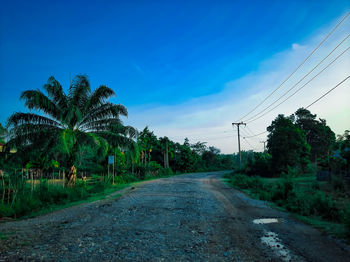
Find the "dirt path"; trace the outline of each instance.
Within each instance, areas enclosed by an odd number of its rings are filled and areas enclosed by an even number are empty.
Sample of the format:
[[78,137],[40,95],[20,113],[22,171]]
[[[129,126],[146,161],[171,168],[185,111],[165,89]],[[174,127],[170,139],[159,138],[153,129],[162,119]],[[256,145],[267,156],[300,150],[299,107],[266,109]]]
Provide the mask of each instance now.
[[[127,191],[123,197],[77,206],[36,218],[21,221],[0,223],[0,232],[12,234],[7,240],[0,240],[0,261],[178,261],[328,261],[350,261],[350,249],[320,232],[291,218],[285,213],[268,208],[263,202],[251,199],[221,182],[220,177],[223,173],[201,173],[156,180]],[[261,218],[278,218],[278,222],[269,224],[253,223],[254,220]]]

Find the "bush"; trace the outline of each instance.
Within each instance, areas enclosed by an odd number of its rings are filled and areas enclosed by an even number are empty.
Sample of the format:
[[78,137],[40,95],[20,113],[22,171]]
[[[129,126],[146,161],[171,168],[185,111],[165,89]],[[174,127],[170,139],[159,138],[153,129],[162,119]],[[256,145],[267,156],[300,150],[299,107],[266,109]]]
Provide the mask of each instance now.
[[287,169],[287,173],[282,172],[282,176],[281,174],[282,177],[290,178],[294,178],[299,176],[301,172],[300,171],[298,167],[292,167],[288,166]]
[[174,174],[171,168],[161,168],[159,171],[159,176],[163,177],[170,176]]
[[29,198],[24,197],[15,202],[15,203],[13,207],[15,212],[14,216],[17,217],[19,217],[30,213],[35,211],[39,210],[39,208],[43,206],[42,202],[38,199],[34,197],[27,197]]
[[135,174],[136,178],[140,180],[144,180],[145,179],[146,171],[146,167],[142,165],[139,165],[135,166]]
[[285,177],[281,182],[277,182],[272,189],[271,194],[271,200],[275,202],[279,205],[283,205],[286,199],[296,196],[295,195],[294,188],[295,186],[292,180],[288,177]]
[[340,213],[338,208],[337,208],[335,203],[331,197],[327,196],[321,191],[317,191],[316,193],[312,195],[310,208],[312,212],[310,213],[313,214],[318,215],[326,219],[331,220],[339,220],[340,216]]
[[6,204],[0,204],[0,217],[9,217],[14,215],[15,214],[15,210],[8,205]]
[[308,198],[306,194],[302,192],[296,191],[295,191],[293,195],[290,195],[285,204],[286,209],[289,211],[300,214],[306,216],[310,215],[310,201],[308,201]]
[[331,183],[334,190],[341,191],[343,192],[345,189],[345,183],[343,178],[339,175],[332,175],[331,178]]
[[154,161],[150,161],[147,166],[147,174],[148,172],[151,173],[153,175],[157,173],[158,173],[159,170],[162,169],[162,166],[156,162]]
[[232,174],[234,175],[230,177],[230,183],[235,186],[242,189],[246,189],[249,188],[250,182],[250,177],[246,176],[247,175],[236,173],[238,174]]
[[254,152],[253,157],[254,158],[249,158],[245,169],[245,173],[249,176],[258,176],[256,175],[263,177],[270,177],[272,176],[270,170],[270,163],[271,157],[270,155],[266,153],[262,153]]
[[320,183],[317,181],[313,181],[311,186],[312,190],[319,190],[320,188]]
[[124,173],[126,174],[122,174],[119,176],[117,176],[113,179],[115,179],[115,183],[118,184],[126,184],[131,183],[137,181],[137,179],[134,174]]
[[349,237],[350,239],[350,205],[345,209],[344,214],[344,218],[343,218],[346,230],[346,234],[348,238]]

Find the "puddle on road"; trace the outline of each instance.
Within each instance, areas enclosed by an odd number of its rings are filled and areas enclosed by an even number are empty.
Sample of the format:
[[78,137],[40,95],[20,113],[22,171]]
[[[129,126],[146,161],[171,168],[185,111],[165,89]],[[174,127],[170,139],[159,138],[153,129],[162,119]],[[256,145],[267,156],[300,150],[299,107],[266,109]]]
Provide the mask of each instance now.
[[282,244],[280,239],[279,239],[277,234],[273,232],[265,232],[264,236],[262,237],[261,238],[262,243],[268,246],[284,261],[291,261],[291,256],[289,250]]
[[280,222],[279,219],[273,218],[266,218],[262,219],[254,219],[253,222],[255,224],[267,224],[274,223],[278,223]]

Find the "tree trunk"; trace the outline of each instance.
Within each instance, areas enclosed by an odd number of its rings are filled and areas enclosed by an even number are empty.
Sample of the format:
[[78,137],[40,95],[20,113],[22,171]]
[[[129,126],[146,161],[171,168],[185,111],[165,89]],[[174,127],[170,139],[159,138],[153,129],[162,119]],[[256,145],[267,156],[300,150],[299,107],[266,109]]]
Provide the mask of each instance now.
[[75,166],[73,165],[70,170],[67,176],[67,178],[65,182],[66,182],[66,186],[74,186],[76,182],[77,176],[77,172]]

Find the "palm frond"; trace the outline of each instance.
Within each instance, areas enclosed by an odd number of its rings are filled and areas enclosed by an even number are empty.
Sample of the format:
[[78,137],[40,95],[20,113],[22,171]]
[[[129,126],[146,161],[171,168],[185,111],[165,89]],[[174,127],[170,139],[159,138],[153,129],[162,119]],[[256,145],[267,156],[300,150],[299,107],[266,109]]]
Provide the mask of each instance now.
[[57,139],[58,135],[62,129],[56,127],[51,125],[43,124],[22,124],[11,129],[9,133],[9,140],[8,144],[12,146],[24,146],[29,145],[35,143],[39,147],[42,142],[39,141],[48,141],[52,139]]
[[131,146],[132,142],[133,143],[135,142],[131,139],[123,135],[108,131],[99,131],[95,132],[91,132],[107,140],[109,144],[113,146],[113,147],[117,146],[122,147],[127,147]]
[[46,84],[45,83],[44,88],[48,94],[48,97],[62,110],[66,110],[68,107],[68,101],[67,97],[64,93],[63,89],[60,83],[52,76],[48,79],[48,80]]
[[115,95],[115,92],[110,88],[104,85],[102,85],[94,91],[91,95],[87,104],[86,103],[85,112],[87,112],[104,104],[108,98]]
[[117,118],[121,115],[126,116],[128,115],[127,108],[120,104],[104,103],[106,104],[104,104],[97,108],[93,109],[86,114],[84,118],[81,122],[80,125],[82,125],[92,121],[94,121],[107,118]]
[[112,126],[114,125],[118,125],[122,126],[122,121],[118,118],[107,118],[105,119],[104,119],[93,121],[88,122],[80,126],[79,130],[90,131],[96,131],[111,130]]
[[50,126],[59,127],[63,127],[60,123],[56,121],[46,117],[31,113],[23,113],[17,112],[9,117],[7,126],[10,127],[16,127],[20,125],[27,124],[32,124],[39,125],[44,124]]
[[56,119],[59,119],[60,117],[59,113],[60,111],[57,107],[55,103],[52,101],[44,94],[39,90],[27,90],[29,91],[25,91],[22,93],[20,98],[25,100],[25,105],[30,109],[35,109],[43,112],[47,114]]
[[90,85],[89,80],[88,82],[87,76],[83,75],[79,75],[74,78],[73,82],[74,83],[70,86],[68,95],[69,99],[69,102],[70,106],[74,106],[82,111],[83,111],[84,108],[88,101],[90,92],[91,92]]

